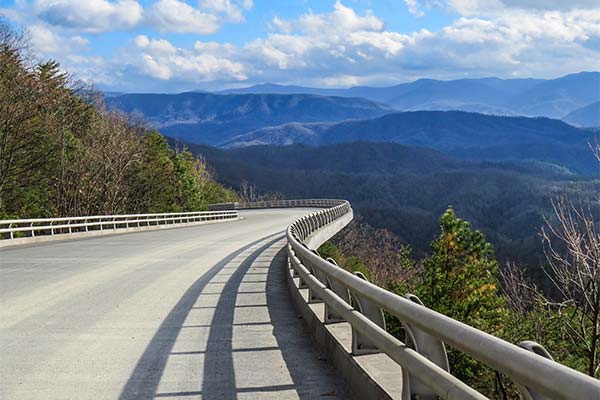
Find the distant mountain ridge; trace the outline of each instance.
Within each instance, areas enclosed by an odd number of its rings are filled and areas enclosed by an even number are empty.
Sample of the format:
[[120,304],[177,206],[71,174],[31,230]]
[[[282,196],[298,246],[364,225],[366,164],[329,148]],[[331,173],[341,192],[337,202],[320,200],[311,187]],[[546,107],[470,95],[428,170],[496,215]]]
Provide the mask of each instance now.
[[596,169],[587,144],[591,140],[592,131],[577,128],[554,119],[521,115],[548,115],[554,118],[561,117],[579,126],[588,127],[596,124],[600,98],[600,72],[582,72],[551,80],[482,78],[445,81],[426,79],[384,88],[358,87],[346,89],[325,89],[267,84],[215,93],[207,92],[189,92],[178,94],[108,94],[105,99],[108,107],[139,116],[164,134],[182,141],[222,147],[241,147],[259,145],[282,145],[303,144],[314,146],[358,141],[371,142],[391,142],[432,148],[463,159],[516,160],[532,160],[566,167],[576,172],[588,174]]
[[291,122],[319,122],[369,118],[384,115],[392,109],[363,98],[332,97],[310,94],[253,94],[225,95],[210,93],[188,92],[174,95],[162,94],[128,94],[105,98],[108,108],[117,109],[130,114],[139,116],[166,135],[193,142],[218,145],[237,135],[259,128]]
[[593,132],[576,128],[561,121],[545,118],[509,117],[495,116],[457,111],[416,111],[389,114],[374,119],[322,124],[287,124],[277,127],[264,128],[236,137],[224,144],[224,147],[242,147],[254,145],[293,144],[304,144],[314,146],[354,142],[390,142],[432,148],[464,159],[513,160],[536,160],[565,166],[581,173],[589,173],[597,168],[587,144],[592,138]]
[[449,80],[422,79],[388,87],[372,87],[362,86],[343,89],[312,88],[308,87],[271,84],[264,84],[243,88],[226,90],[217,93],[237,94],[246,93],[308,93],[329,96],[352,97],[360,97],[383,103],[402,111],[421,110],[460,110],[502,115],[544,116],[554,118],[560,118],[578,108],[600,100],[600,72],[582,72],[548,80],[528,78],[524,79],[501,79],[492,77],[486,78]]
[[577,109],[566,115],[563,119],[567,122],[575,126],[584,127],[600,127],[600,101],[597,101],[588,105]]

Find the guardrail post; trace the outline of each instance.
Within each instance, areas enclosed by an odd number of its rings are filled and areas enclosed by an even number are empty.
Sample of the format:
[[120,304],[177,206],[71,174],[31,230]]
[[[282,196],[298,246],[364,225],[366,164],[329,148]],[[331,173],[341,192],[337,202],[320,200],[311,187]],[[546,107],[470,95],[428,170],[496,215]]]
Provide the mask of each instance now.
[[34,223],[33,222],[30,224],[31,232],[31,236],[34,237],[35,237],[35,232],[33,228],[34,227]]
[[[305,260],[302,260],[303,265],[310,271],[312,275],[316,277],[321,283],[326,284],[326,280],[322,277],[317,268],[313,268],[311,264]],[[308,299],[309,303],[322,303],[323,301],[321,297],[319,297],[309,286],[308,295]],[[312,249],[310,251],[314,254],[320,257],[318,250]]]
[[[353,307],[370,320],[385,330],[385,320],[382,309],[376,304],[362,297],[350,290],[350,294]],[[379,348],[366,337],[352,327],[352,353],[355,355],[359,355],[379,353]],[[360,272],[354,272],[354,275],[364,280],[368,281],[366,277]]]
[[[326,278],[326,286],[347,303],[351,304],[350,294],[347,287],[336,281],[328,278]],[[324,323],[328,324],[341,322],[345,321],[335,310],[326,303],[325,302],[324,313]],[[337,266],[338,266],[337,262],[333,258],[329,258],[326,260]]]
[[[446,349],[444,343],[439,339],[404,321],[400,321],[404,329],[406,336],[407,345],[426,358],[447,372],[450,372],[449,364]],[[409,373],[405,379],[409,379],[409,384],[411,396],[416,396],[420,399],[436,399],[437,397],[433,391],[419,380],[417,376],[413,376]],[[421,306],[426,307],[417,296],[410,294],[404,295],[408,300]]]
[[[534,341],[522,341],[518,345],[522,348],[534,353],[538,356],[553,360],[552,356],[549,353],[543,346]],[[516,385],[519,391],[522,395],[524,400],[551,400],[549,397],[542,395],[522,384],[515,382]]]

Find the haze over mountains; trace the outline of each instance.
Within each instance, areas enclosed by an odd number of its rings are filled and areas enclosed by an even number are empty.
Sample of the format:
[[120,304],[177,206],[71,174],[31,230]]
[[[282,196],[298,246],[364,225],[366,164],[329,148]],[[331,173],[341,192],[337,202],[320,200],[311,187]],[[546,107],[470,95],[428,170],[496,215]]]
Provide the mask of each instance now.
[[550,80],[538,79],[502,79],[494,78],[464,79],[445,81],[430,79],[420,79],[416,81],[388,87],[355,87],[347,89],[324,89],[268,84],[258,85],[246,88],[227,90],[218,93],[226,94],[277,93],[281,94],[308,93],[329,96],[360,97],[383,103],[401,111],[424,110],[461,110],[503,115],[543,116],[559,119],[578,108],[586,106],[595,101],[600,100],[600,72],[581,72]]
[[563,119],[564,121],[573,125],[578,126],[600,127],[600,101],[597,101],[588,105],[577,109],[566,115]]
[[[592,129],[581,129],[574,126],[600,126],[600,72],[582,72],[551,80],[535,79],[507,79],[489,78],[443,81],[428,79],[383,88],[357,87],[346,89],[325,89],[267,84],[212,93],[202,92],[189,92],[178,94],[112,94],[106,97],[107,105],[142,118],[166,135],[188,143],[197,143],[220,147],[304,144],[314,146],[348,142],[391,142],[432,148],[463,159],[490,160],[534,160],[567,168],[576,173],[590,174],[596,172],[594,161],[587,146],[594,134]],[[567,123],[551,118],[563,118]]]
[[219,145],[238,135],[259,128],[293,122],[311,122],[338,121],[350,119],[369,118],[383,115],[394,110],[369,100],[357,98],[330,97],[308,94],[294,94],[288,95],[264,94],[223,95],[208,93],[188,92],[174,95],[162,94],[129,94],[106,98],[107,105],[112,108],[117,108],[127,113],[140,116],[152,126],[160,129],[163,134],[189,142]]

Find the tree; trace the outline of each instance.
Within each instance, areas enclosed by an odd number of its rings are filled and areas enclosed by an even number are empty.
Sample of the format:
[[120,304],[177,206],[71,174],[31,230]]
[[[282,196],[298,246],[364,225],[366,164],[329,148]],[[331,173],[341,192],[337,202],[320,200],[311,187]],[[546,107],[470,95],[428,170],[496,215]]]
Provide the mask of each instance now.
[[[431,244],[431,255],[425,259],[423,273],[415,292],[425,305],[447,316],[493,334],[498,334],[505,314],[503,297],[499,296],[498,264],[495,259],[492,245],[486,241],[485,237],[479,230],[473,230],[468,222],[457,217],[452,207],[448,207],[440,219],[441,232]],[[448,355],[452,372],[461,379],[483,390],[493,387],[494,374],[482,365],[464,354],[449,348]]]
[[451,317],[472,325],[485,325],[484,321],[497,320],[500,315],[499,311],[503,304],[502,300],[498,295],[499,286],[498,279],[498,264],[495,259],[492,245],[485,240],[485,236],[479,230],[472,230],[469,223],[456,217],[453,207],[449,207],[441,217],[440,222],[441,234],[431,243],[432,255],[425,260],[425,269],[422,280],[422,288],[421,293],[422,301],[430,307]]
[[257,192],[256,187],[255,185],[251,185],[247,180],[243,180],[240,185],[240,187],[239,194],[243,202],[254,202],[258,200],[258,196]]
[[51,60],[36,64],[32,62],[24,38],[0,20],[0,142],[0,216],[15,218],[151,212],[190,211],[205,209],[207,203],[237,199],[234,193],[217,184],[204,160],[194,157],[185,149],[179,152],[173,151],[159,132],[147,130],[128,116],[105,109],[101,95],[75,82],[61,68],[58,62]]
[[574,349],[580,348],[586,362],[585,372],[591,376],[600,377],[600,232],[598,228],[598,220],[592,211],[592,206],[582,201],[578,204],[566,198],[560,198],[553,202],[554,220],[548,220],[542,232],[547,257],[546,274],[552,283],[556,294],[545,298],[546,303],[556,308],[567,331]]
[[[15,32],[4,22],[0,20],[0,89],[0,210],[5,210],[9,203],[13,203],[13,208],[18,208],[22,206],[21,197],[27,196],[26,188],[40,179],[39,169],[47,161],[48,153],[40,145],[44,140],[43,123],[37,116],[39,99],[36,84],[34,77],[27,68],[27,63],[22,53],[24,45],[24,38]],[[14,196],[19,192],[21,196]]]

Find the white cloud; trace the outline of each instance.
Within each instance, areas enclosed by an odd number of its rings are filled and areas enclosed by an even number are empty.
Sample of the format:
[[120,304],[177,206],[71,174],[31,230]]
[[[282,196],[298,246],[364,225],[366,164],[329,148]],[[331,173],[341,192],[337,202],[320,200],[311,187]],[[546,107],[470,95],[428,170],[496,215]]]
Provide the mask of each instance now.
[[422,10],[423,6],[432,7],[442,7],[462,15],[475,16],[489,16],[507,12],[520,10],[541,11],[569,11],[577,9],[598,9],[600,6],[597,0],[405,0],[409,9]]
[[64,55],[66,50],[71,52],[76,51],[86,51],[90,42],[87,39],[80,36],[62,36],[54,32],[46,26],[40,24],[38,25],[33,25],[28,28],[29,39],[31,45],[37,54],[47,57],[54,57]]
[[[447,0],[443,5],[462,12],[453,22],[435,32],[424,30],[401,33],[388,29],[381,17],[369,11],[359,13],[342,1],[336,1],[329,12],[317,13],[309,12],[292,19],[274,17],[268,22],[269,32],[263,37],[252,39],[241,45],[198,40],[190,47],[180,48],[154,34],[136,36],[109,61],[77,53],[86,50],[88,40],[73,29],[41,22],[32,24],[32,43],[45,54],[54,54],[62,62],[61,55],[78,74],[94,77],[94,70],[101,82],[130,82],[129,90],[153,85],[154,90],[182,90],[202,87],[246,83],[273,82],[321,86],[383,85],[424,77],[448,79],[469,76],[525,76],[548,77],[584,70],[600,70],[600,6],[589,9],[589,2],[575,1],[576,7],[565,10],[539,9],[541,2],[501,0]],[[227,21],[232,21],[244,10],[253,6],[252,2],[219,0],[200,0],[195,7],[180,0],[157,0],[145,11],[142,20],[164,32],[212,33]],[[421,1],[406,1],[417,13],[439,4],[440,0]],[[92,0],[91,2],[116,5],[120,2]]]
[[[463,16],[436,33],[424,29],[410,34],[403,34],[386,29],[382,19],[370,12],[360,15],[338,0],[331,12],[320,14],[308,13],[294,20],[286,20],[276,17],[270,23],[275,31],[264,38],[252,41],[245,46],[241,58],[256,71],[255,80],[268,75],[268,81],[301,77],[302,81],[295,83],[314,83],[338,86],[343,82],[385,84],[395,80],[405,80],[424,76],[451,78],[467,75],[532,76],[553,76],[586,69],[596,71],[600,67],[600,51],[596,45],[600,40],[600,9],[562,11],[549,11],[531,10],[507,11],[479,16]],[[474,0],[455,0],[465,8],[469,5],[479,7],[485,2]],[[585,46],[595,41],[596,46]]]
[[275,16],[272,20],[272,24],[271,26],[276,30],[280,32],[286,33],[290,33],[293,29],[293,24],[289,21],[288,21],[281,19],[277,16]]
[[32,9],[35,15],[48,24],[85,32],[96,33],[119,29],[129,29],[139,24],[142,20],[143,8],[136,0],[119,0],[115,1],[101,0],[36,0],[33,4]]
[[244,21],[243,13],[240,7],[247,10],[253,7],[253,0],[245,0],[240,4],[234,3],[230,0],[200,0],[199,3],[201,8],[218,13],[226,17],[226,19],[232,22],[240,22]]
[[164,32],[204,34],[212,34],[219,30],[224,23],[240,23],[244,21],[244,11],[251,9],[253,5],[253,0],[198,0],[196,7],[190,4],[188,0],[155,0],[144,9],[138,0],[35,0],[31,2],[24,0],[17,0],[13,8],[0,9],[0,13],[6,15],[13,20],[31,24],[42,22],[48,25],[73,31],[98,34],[118,30],[127,30],[142,26],[147,26]]
[[305,33],[326,35],[329,34],[342,34],[357,31],[382,31],[384,28],[384,22],[369,11],[363,16],[358,16],[352,8],[344,6],[341,1],[337,0],[334,6],[333,12],[328,14],[315,14],[311,13],[301,16],[295,25],[301,31]]
[[198,83],[219,80],[243,80],[248,79],[244,72],[244,68],[241,63],[232,61],[225,57],[213,54],[217,48],[213,46],[197,43],[194,49],[188,50],[177,48],[168,41],[163,39],[150,39],[146,36],[140,35],[133,40],[132,46],[124,53],[122,61],[134,67],[137,72],[161,80],[173,80],[181,82]]
[[424,15],[424,13],[421,9],[421,7],[418,0],[404,0],[405,3],[410,13],[414,15],[415,16],[420,17]]
[[74,78],[91,84],[114,84],[114,75],[113,66],[100,56],[90,55],[82,55],[89,51],[90,43],[87,38],[77,35],[64,35],[53,31],[52,27],[44,24],[36,24],[28,27],[27,30],[29,38],[29,42],[36,55],[41,59],[54,59],[60,62],[63,70],[71,72],[75,72]]
[[[332,12],[319,14],[309,13],[301,16],[295,20],[284,20],[276,16],[270,24],[275,31],[266,37],[249,42],[243,49],[243,60],[254,68],[259,76],[267,75],[273,68],[283,71],[288,71],[289,76],[301,76],[322,84],[338,86],[343,82],[351,83],[358,82],[357,76],[389,70],[389,60],[400,57],[404,48],[430,32],[422,31],[408,35],[386,30],[384,22],[369,10],[361,16],[338,0],[334,6]],[[282,74],[276,72],[271,74],[277,76]]]
[[219,18],[213,14],[201,11],[179,0],[159,0],[148,10],[147,22],[162,32],[192,33],[201,34],[210,34],[216,32],[220,26]]

